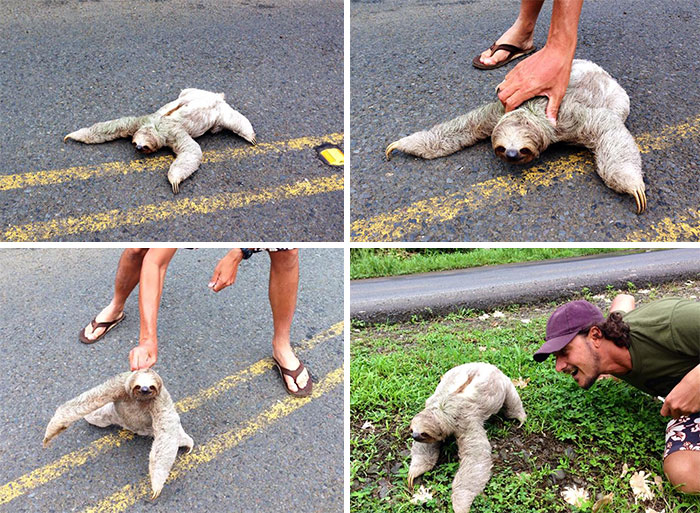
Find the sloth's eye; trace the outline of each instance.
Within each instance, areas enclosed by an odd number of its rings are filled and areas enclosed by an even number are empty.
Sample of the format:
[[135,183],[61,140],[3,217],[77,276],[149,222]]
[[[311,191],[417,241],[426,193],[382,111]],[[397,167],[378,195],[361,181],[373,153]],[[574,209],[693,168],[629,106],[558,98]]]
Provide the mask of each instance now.
[[149,387],[151,391],[155,391],[156,389],[157,388],[153,385],[152,385]]
[[501,146],[499,146],[495,148],[495,151],[498,153],[503,153],[505,151],[505,147]]
[[532,152],[529,148],[525,147],[519,150],[522,155],[528,155],[532,154]]
[[143,146],[143,150],[147,152],[151,151],[150,150],[150,147],[148,146]]

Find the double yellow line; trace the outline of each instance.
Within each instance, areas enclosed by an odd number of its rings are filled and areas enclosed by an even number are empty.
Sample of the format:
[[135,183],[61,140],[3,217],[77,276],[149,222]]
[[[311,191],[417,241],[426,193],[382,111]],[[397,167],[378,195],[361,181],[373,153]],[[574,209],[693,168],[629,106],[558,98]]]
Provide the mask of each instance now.
[[[358,242],[405,240],[406,236],[423,230],[430,226],[445,222],[486,205],[492,206],[496,199],[504,199],[513,195],[524,196],[535,191],[540,186],[548,187],[555,181],[565,181],[579,175],[595,175],[594,162],[590,152],[583,151],[527,169],[520,176],[512,175],[503,176],[465,187],[462,191],[428,198],[394,210],[364,219],[357,219],[351,223],[351,241]],[[700,137],[700,115],[679,124],[665,127],[656,132],[639,135],[636,140],[642,154],[660,150],[673,146],[678,140]],[[655,240],[678,240],[678,235],[688,239],[700,232],[700,221],[694,208],[680,216],[683,221],[676,223],[669,219],[651,227],[648,231],[640,230],[629,235],[629,240],[634,241],[651,238]]]
[[[108,211],[10,226],[0,233],[0,242],[32,242],[52,239],[84,233],[93,233],[126,226],[134,226],[193,215],[205,215],[220,211],[231,210],[343,190],[344,182],[342,173],[328,176],[302,180],[268,189],[255,189],[247,191],[165,201],[157,204],[148,204],[128,209],[114,209]],[[0,192],[32,186],[48,186],[76,180],[166,169],[174,159],[168,156],[127,162],[113,162],[92,166],[81,166],[63,169],[0,176]],[[203,163],[226,161],[273,152],[278,153],[308,149],[324,142],[342,143],[343,133],[334,133],[321,137],[306,137],[271,143],[261,143],[253,147],[204,152]]]
[[[7,503],[31,490],[57,479],[69,471],[86,463],[134,438],[134,434],[122,429],[117,433],[104,436],[85,447],[67,454],[57,460],[18,478],[0,487],[0,505]],[[275,363],[270,359],[263,359],[237,373],[224,378],[212,386],[177,402],[175,406],[179,413],[184,413],[192,410],[236,387],[273,368]],[[218,436],[187,456],[207,454],[210,460],[224,449],[216,453],[214,441],[222,438],[230,443],[235,440],[234,445],[255,432],[255,428],[262,429],[285,412],[289,413],[309,402],[295,398],[288,398],[247,423],[243,430],[233,430]],[[318,344],[343,335],[344,322],[339,322],[322,332],[298,344],[297,349],[303,351],[309,350]],[[315,386],[311,398],[317,397],[342,381],[342,368],[335,370],[341,377],[336,376],[332,373],[324,380],[327,386]],[[178,466],[178,477],[184,470]],[[266,425],[264,419],[269,421]]]

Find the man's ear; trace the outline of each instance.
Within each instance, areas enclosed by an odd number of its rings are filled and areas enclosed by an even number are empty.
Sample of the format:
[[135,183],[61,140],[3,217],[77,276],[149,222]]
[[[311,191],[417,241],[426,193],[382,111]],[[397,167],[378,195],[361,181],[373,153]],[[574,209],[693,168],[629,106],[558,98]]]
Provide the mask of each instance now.
[[604,338],[603,334],[601,330],[598,326],[592,326],[589,331],[588,335],[592,340],[596,347],[599,347],[601,342]]

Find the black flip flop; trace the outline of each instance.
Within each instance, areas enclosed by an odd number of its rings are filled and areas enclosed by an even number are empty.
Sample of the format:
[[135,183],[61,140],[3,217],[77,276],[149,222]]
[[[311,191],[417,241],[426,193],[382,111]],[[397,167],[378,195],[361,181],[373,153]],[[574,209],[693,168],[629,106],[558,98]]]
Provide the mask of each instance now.
[[496,69],[509,63],[516,59],[523,57],[535,51],[537,49],[533,46],[531,49],[527,50],[508,44],[503,44],[497,45],[495,43],[489,48],[492,57],[496,51],[503,50],[509,52],[508,56],[505,60],[492,65],[483,64],[480,60],[480,55],[478,55],[473,59],[472,64],[475,68],[486,70]]
[[93,344],[101,339],[114,327],[125,318],[125,314],[126,313],[122,312],[120,317],[112,321],[102,322],[96,322],[96,318],[91,321],[91,324],[93,331],[98,328],[106,328],[104,332],[96,338],[91,340],[86,337],[84,327],[79,333],[79,339],[82,343],[87,344]]

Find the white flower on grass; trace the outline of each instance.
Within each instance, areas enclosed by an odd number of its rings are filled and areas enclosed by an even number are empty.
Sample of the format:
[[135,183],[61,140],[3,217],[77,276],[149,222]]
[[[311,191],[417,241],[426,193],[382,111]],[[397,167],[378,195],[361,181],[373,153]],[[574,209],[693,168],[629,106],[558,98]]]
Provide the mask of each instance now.
[[367,421],[362,425],[361,429],[364,430],[370,429],[373,430],[375,429],[374,425],[369,421]]
[[644,501],[650,500],[654,498],[654,494],[649,487],[649,483],[647,477],[652,477],[643,471],[639,471],[632,474],[629,482],[635,497],[635,502],[640,499]]
[[645,513],[665,513],[665,508],[660,511],[660,512],[653,509],[649,507],[648,506],[645,510]]
[[531,378],[528,378],[524,379],[521,377],[517,378],[519,379],[511,379],[511,380],[515,387],[519,388],[523,388],[527,387],[528,383],[529,383]]
[[486,320],[490,318],[490,315],[486,313],[485,313],[478,317],[478,319],[482,320]]
[[527,318],[523,319],[521,319],[521,322],[525,324],[529,324],[531,321],[531,319]]
[[575,485],[572,487],[566,487],[561,494],[565,501],[570,504],[577,507],[582,507],[585,502],[589,500],[589,494],[585,488],[579,488]]
[[433,499],[432,493],[430,493],[429,489],[421,485],[418,491],[414,493],[410,501],[413,504],[422,504],[428,501]]
[[641,294],[649,294],[651,291],[647,289],[640,289],[636,291],[638,292],[636,293]]
[[506,315],[499,311],[496,311],[492,314],[494,318],[501,318],[506,317],[504,316]]
[[624,463],[623,465],[622,472],[620,475],[621,478],[625,476],[628,472],[629,471],[629,467],[628,467],[627,463]]
[[485,346],[478,346],[479,351],[482,352],[486,351],[487,349],[487,347]]
[[600,294],[592,296],[592,299],[598,300],[602,300],[606,299],[606,296],[603,294]]

